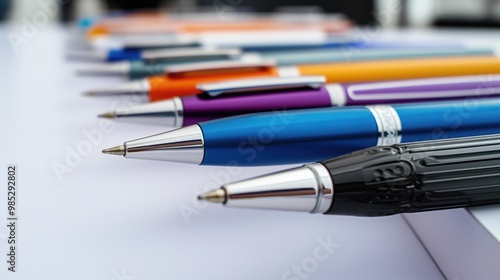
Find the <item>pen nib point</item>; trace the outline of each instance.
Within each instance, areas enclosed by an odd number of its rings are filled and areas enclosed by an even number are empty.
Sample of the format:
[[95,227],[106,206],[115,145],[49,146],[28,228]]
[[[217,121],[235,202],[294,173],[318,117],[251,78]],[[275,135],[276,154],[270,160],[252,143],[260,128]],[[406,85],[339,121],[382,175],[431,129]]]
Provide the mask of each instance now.
[[116,116],[115,112],[108,112],[106,113],[100,114],[99,113],[98,118],[101,118],[114,119]]
[[226,191],[223,189],[216,189],[200,195],[198,197],[199,200],[203,200],[214,203],[225,203],[227,199],[226,195]]
[[125,154],[125,149],[124,145],[119,145],[114,147],[102,150],[102,153],[107,154],[117,155],[124,156]]

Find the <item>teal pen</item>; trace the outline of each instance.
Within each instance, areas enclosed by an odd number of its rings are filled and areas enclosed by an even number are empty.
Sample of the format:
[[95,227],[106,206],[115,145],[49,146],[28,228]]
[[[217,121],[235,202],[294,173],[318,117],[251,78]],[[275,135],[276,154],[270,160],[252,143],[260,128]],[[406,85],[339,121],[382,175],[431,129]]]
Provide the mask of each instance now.
[[340,49],[327,49],[305,50],[267,52],[234,53],[234,51],[225,57],[217,56],[208,56],[196,55],[196,51],[192,52],[192,56],[187,55],[173,59],[172,56],[166,57],[157,56],[150,60],[124,61],[104,64],[85,69],[80,70],[76,73],[83,75],[105,75],[122,76],[131,79],[137,79],[155,75],[162,75],[167,67],[179,64],[183,64],[203,61],[240,60],[246,61],[271,60],[275,61],[278,66],[284,66],[306,64],[356,61],[377,60],[381,60],[405,58],[460,56],[471,56],[476,55],[480,56],[495,55],[491,49],[483,48],[466,49],[456,48],[440,48],[436,49],[422,48],[417,49],[413,48],[389,49],[361,49],[344,48]]

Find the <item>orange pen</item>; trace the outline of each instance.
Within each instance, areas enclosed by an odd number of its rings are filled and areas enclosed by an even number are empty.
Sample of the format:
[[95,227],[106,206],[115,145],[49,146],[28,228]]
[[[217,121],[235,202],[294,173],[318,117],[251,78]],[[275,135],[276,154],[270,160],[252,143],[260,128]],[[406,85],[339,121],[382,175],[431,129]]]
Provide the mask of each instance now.
[[121,86],[107,89],[90,91],[88,95],[140,94],[149,94],[149,101],[155,101],[180,96],[201,93],[195,86],[202,83],[257,77],[289,77],[303,75],[324,75],[327,83],[343,83],[409,79],[454,76],[494,74],[500,74],[500,58],[488,56],[477,56],[475,57],[459,57],[437,58],[389,60],[358,62],[299,65],[295,66],[277,67],[271,62],[246,62],[236,61],[199,63],[172,67],[168,68],[166,76],[155,76],[125,84]]
[[223,62],[195,63],[178,66],[170,67],[166,69],[166,75],[148,77],[141,80],[129,82],[119,86],[106,89],[93,90],[86,93],[89,95],[100,95],[139,94],[148,94],[150,101],[156,101],[171,98],[176,96],[180,96],[201,93],[195,86],[200,83],[211,82],[215,82],[223,80],[232,80],[246,78],[279,76],[279,68],[275,67],[273,62],[268,61],[252,62],[230,61],[221,61]]

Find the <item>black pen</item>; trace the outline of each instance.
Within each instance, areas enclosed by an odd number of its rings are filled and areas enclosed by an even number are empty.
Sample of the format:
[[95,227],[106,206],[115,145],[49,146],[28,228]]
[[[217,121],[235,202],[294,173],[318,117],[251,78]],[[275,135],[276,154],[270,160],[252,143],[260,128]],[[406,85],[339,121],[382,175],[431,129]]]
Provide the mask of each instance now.
[[362,216],[381,216],[402,213],[428,211],[500,203],[500,135],[483,136],[409,143],[375,147],[358,151],[344,156],[292,169],[229,184],[199,196],[199,199],[222,204],[227,206],[301,211],[315,213]]

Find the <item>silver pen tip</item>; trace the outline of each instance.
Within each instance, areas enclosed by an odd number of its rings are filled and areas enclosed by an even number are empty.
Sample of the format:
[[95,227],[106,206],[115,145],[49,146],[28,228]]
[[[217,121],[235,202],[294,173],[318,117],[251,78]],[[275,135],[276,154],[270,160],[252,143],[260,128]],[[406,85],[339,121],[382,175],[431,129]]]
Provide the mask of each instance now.
[[227,198],[226,191],[222,188],[214,190],[205,193],[198,196],[198,200],[203,200],[214,203],[219,203],[223,204],[226,202]]
[[102,150],[102,153],[107,154],[117,155],[124,156],[125,154],[125,146],[123,145],[119,145],[114,147]]
[[99,113],[98,118],[103,118],[114,119],[116,117],[116,113],[114,112],[108,112],[106,113],[100,114]]

